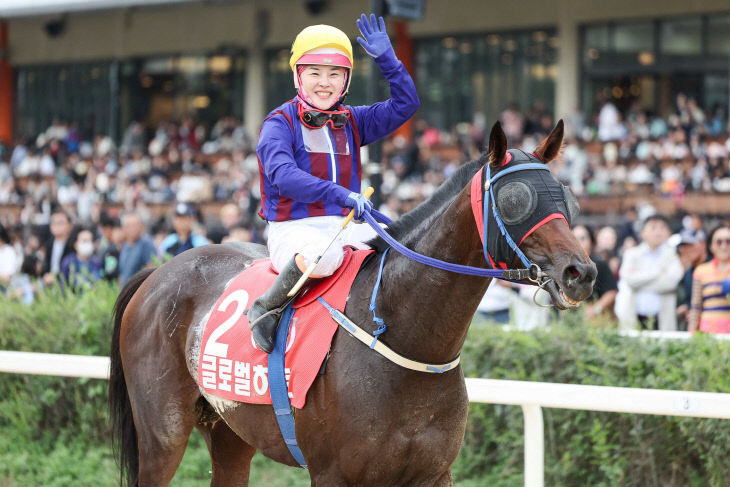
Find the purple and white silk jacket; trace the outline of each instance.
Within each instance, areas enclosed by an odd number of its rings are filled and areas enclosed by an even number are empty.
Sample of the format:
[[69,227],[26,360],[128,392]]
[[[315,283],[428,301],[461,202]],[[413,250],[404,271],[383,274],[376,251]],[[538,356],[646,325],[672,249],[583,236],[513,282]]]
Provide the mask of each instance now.
[[334,215],[346,215],[349,210],[344,208],[346,198],[352,192],[359,193],[361,188],[361,171],[360,148],[391,133],[413,116],[420,104],[413,81],[401,62],[391,52],[374,59],[390,86],[391,99],[368,106],[348,106],[350,113],[348,123],[340,129],[332,129],[329,123],[318,129],[308,129],[297,119],[297,98],[287,102],[271,112],[263,122],[257,147],[262,200],[259,215],[267,221],[285,221],[317,216]]

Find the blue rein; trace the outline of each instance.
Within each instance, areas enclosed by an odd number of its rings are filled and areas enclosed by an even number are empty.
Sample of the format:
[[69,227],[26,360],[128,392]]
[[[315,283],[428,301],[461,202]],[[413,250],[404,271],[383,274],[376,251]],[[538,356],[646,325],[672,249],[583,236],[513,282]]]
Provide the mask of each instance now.
[[521,280],[533,278],[533,272],[529,269],[486,269],[447,262],[421,254],[410,249],[401,244],[386,232],[377,222],[389,224],[392,220],[376,210],[372,210],[368,213],[363,214],[363,218],[387,244],[403,255],[417,262],[433,267],[451,272],[482,277],[487,277],[514,280]]
[[486,269],[447,262],[415,252],[401,244],[391,236],[377,222],[389,224],[393,221],[375,209],[365,213],[361,216],[386,243],[400,253],[414,261],[442,270],[469,275],[519,281],[524,280],[536,281],[542,277],[542,273],[539,267],[528,259],[511,237],[502,220],[496,205],[493,188],[494,183],[501,177],[514,172],[525,170],[550,170],[544,163],[528,163],[514,166],[501,171],[494,176],[490,178],[490,166],[486,164],[486,188],[482,188],[486,197],[483,197],[483,216],[484,222],[483,251],[486,261],[489,262],[487,249],[488,209],[491,200],[492,213],[503,237],[525,266],[525,269]]
[[542,278],[542,273],[538,265],[533,265],[510,236],[502,220],[496,205],[493,188],[495,182],[502,176],[521,170],[549,170],[545,164],[529,163],[515,166],[501,171],[491,178],[489,165],[487,165],[485,184],[486,188],[482,188],[483,193],[483,251],[486,262],[489,262],[487,246],[488,214],[488,207],[490,200],[492,204],[492,212],[501,233],[510,246],[526,267],[525,269],[486,269],[447,262],[415,252],[401,244],[383,229],[377,222],[388,224],[392,222],[389,218],[376,210],[367,211],[361,216],[389,246],[383,253],[380,263],[377,278],[372,292],[369,309],[373,314],[373,322],[377,325],[377,329],[372,332],[373,338],[369,348],[374,348],[381,335],[387,331],[387,326],[382,318],[378,317],[376,313],[376,300],[383,272],[384,265],[387,254],[391,247],[410,259],[429,266],[452,272],[483,277],[489,277],[516,281],[528,279],[537,282]]

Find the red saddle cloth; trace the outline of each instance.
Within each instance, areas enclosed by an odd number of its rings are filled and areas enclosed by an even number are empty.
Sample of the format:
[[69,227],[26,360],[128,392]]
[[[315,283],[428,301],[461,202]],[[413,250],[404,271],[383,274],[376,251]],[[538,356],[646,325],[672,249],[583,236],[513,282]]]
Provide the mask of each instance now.
[[[272,404],[269,393],[267,369],[268,356],[255,345],[249,327],[249,323],[244,311],[248,309],[255,299],[266,291],[276,277],[269,258],[255,261],[245,270],[230,282],[212,310],[204,328],[198,370],[198,384],[208,394],[235,401],[259,404]],[[285,370],[288,389],[292,406],[300,409],[304,406],[307,392],[314,380],[329,349],[332,338],[338,326],[331,318],[329,311],[316,299],[320,296],[333,307],[344,312],[350,289],[363,261],[373,250],[354,250],[347,247],[341,267],[333,275],[318,282],[294,301],[295,312],[292,318],[285,357]]]

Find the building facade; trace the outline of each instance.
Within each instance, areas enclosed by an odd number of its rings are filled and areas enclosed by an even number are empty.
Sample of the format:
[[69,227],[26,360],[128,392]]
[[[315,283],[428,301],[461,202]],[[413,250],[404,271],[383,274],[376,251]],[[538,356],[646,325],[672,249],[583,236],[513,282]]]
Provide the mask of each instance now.
[[[296,33],[309,24],[322,23],[339,26],[352,38],[356,55],[349,104],[367,103],[368,57],[356,42],[356,17],[370,9],[370,0],[230,0],[214,2],[180,1],[171,4],[14,16],[5,18],[0,38],[4,60],[0,68],[0,100],[12,100],[0,105],[0,137],[9,142],[11,135],[35,135],[57,118],[77,122],[86,134],[109,133],[117,137],[133,119],[153,125],[162,120],[191,116],[210,124],[223,115],[238,116],[254,134],[268,111],[294,94],[292,76],[288,66],[288,49]],[[625,111],[636,105],[662,115],[672,110],[674,98],[680,91],[696,99],[706,110],[723,110],[727,119],[730,60],[730,7],[726,0],[672,0],[641,2],[630,1],[562,0],[497,2],[480,0],[427,0],[423,20],[390,23],[397,49],[414,76],[423,105],[417,116],[445,130],[480,113],[490,124],[512,102],[524,111],[539,101],[557,118],[578,109],[591,116],[607,96]]]

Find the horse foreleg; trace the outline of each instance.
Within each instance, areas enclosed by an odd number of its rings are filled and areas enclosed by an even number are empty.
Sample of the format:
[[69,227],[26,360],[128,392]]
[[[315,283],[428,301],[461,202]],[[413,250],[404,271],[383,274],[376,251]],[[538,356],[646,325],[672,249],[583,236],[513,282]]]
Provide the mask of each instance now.
[[211,487],[245,487],[249,486],[250,463],[256,449],[245,442],[237,435],[231,429],[224,421],[220,420],[213,425],[200,423],[197,427],[205,439],[212,459],[212,474]]

